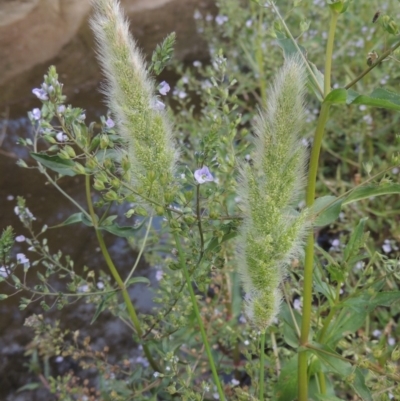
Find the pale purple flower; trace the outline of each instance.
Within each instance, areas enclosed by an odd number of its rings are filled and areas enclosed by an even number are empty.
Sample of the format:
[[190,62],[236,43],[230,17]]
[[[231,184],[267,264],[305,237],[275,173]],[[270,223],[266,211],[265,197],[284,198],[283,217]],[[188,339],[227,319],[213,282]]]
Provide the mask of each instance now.
[[373,331],[372,334],[374,337],[379,338],[381,335],[383,333],[379,330],[377,329]]
[[160,94],[165,96],[170,91],[170,87],[168,83],[166,81],[162,81],[159,87],[159,92]]
[[31,113],[34,120],[40,120],[41,116],[41,110],[38,108],[34,108]]
[[56,138],[58,142],[64,142],[68,140],[68,136],[61,131],[56,134]]
[[194,13],[193,18],[196,20],[202,19],[202,15],[199,10],[196,9]]
[[107,127],[111,129],[112,128],[115,126],[115,122],[109,117],[105,123]]
[[18,242],[24,242],[26,238],[25,237],[24,235],[20,235],[18,236],[14,239]]
[[64,113],[66,109],[65,105],[62,105],[58,106],[57,110],[59,114],[63,114]]
[[0,266],[0,277],[2,277],[7,278],[8,276],[8,274],[5,266]]
[[382,246],[382,250],[386,253],[390,253],[392,250],[392,248],[389,240],[385,238],[384,243]]
[[162,279],[163,275],[163,271],[161,270],[157,270],[156,273],[155,277],[157,281],[160,281]]
[[48,96],[45,90],[38,88],[36,88],[32,90],[32,92],[38,99],[43,100],[48,100]]
[[222,25],[226,22],[228,21],[228,17],[223,15],[217,15],[215,18],[215,20],[218,25]]
[[77,292],[81,293],[88,292],[89,292],[89,286],[87,284],[83,284],[85,285],[82,285],[77,288]]
[[201,61],[197,60],[196,60],[193,62],[193,66],[198,68],[199,67],[203,66],[202,65]]
[[231,382],[232,385],[234,386],[238,386],[240,383],[240,381],[236,379],[232,379]]
[[18,263],[23,264],[28,264],[29,266],[29,259],[24,255],[26,254],[21,253],[17,253],[16,258]]
[[210,172],[208,168],[209,167],[203,166],[202,168],[195,171],[194,173],[194,177],[199,184],[204,184],[202,183],[214,181],[214,178]]
[[156,111],[161,111],[165,109],[165,104],[157,99],[153,99],[153,100],[151,104],[151,108]]
[[301,300],[297,298],[297,299],[294,300],[293,305],[294,309],[298,310],[299,312],[302,308],[302,304]]
[[78,118],[79,121],[83,121],[87,118],[86,117],[85,113],[82,113]]

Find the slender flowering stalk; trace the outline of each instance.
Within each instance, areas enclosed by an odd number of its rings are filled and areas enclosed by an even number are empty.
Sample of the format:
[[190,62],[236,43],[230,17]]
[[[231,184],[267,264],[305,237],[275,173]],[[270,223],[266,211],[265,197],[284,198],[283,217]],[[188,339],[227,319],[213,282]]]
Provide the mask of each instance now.
[[108,100],[108,105],[115,120],[116,130],[126,141],[128,155],[131,167],[131,183],[136,191],[160,204],[166,204],[166,194],[169,200],[174,171],[178,155],[172,136],[172,131],[163,103],[158,100],[155,94],[156,90],[153,80],[149,78],[143,58],[134,40],[129,33],[129,27],[117,0],[95,0],[93,4],[95,11],[91,23],[98,45],[98,56],[107,80],[107,84],[104,90]]
[[299,135],[304,117],[304,86],[306,78],[302,61],[298,58],[288,58],[270,90],[268,106],[259,115],[255,128],[256,132],[254,166],[244,165],[242,171],[241,199],[244,212],[244,223],[241,230],[239,255],[240,261],[240,270],[245,291],[246,310],[247,314],[257,328],[263,331],[270,325],[278,312],[281,299],[279,286],[285,274],[286,269],[292,259],[300,254],[307,225],[307,211],[296,212],[295,207],[300,193],[305,187],[305,173],[306,151]]

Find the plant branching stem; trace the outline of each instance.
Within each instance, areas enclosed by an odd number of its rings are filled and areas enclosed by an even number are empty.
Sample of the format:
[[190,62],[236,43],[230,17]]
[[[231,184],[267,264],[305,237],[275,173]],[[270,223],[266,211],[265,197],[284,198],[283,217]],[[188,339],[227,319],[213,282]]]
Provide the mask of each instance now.
[[[303,295],[303,313],[300,340],[300,345],[303,346],[307,345],[310,330],[311,320],[312,286],[313,267],[314,255],[314,235],[312,231],[307,238],[304,272]],[[306,196],[306,203],[307,207],[311,207],[314,203],[316,182],[320,150],[325,126],[328,119],[330,105],[327,103],[323,103],[321,109],[317,124],[312,151],[311,153]],[[306,349],[299,352],[298,367],[298,401],[308,401],[308,376],[307,372],[308,364],[308,358]]]
[[366,69],[349,83],[343,88],[348,89],[353,86],[366,75],[373,69],[377,66],[392,53],[400,46],[400,41],[396,42],[393,46],[383,53],[382,54],[371,66]]
[[265,347],[266,333],[265,331],[261,334],[260,349],[260,370],[259,375],[260,373],[259,382],[259,401],[263,401],[264,399],[264,386],[265,366]]
[[[107,265],[113,277],[121,290],[122,295],[130,318],[140,339],[143,333],[141,327],[137,314],[125,285],[115,266],[109,253],[101,233],[97,225],[97,221],[94,210],[90,190],[90,176],[86,174],[85,180],[87,204],[91,218],[96,234],[99,245]],[[161,371],[158,365],[153,359],[147,344],[142,344],[144,353],[151,367],[156,371]]]
[[[298,401],[308,401],[308,353],[304,348],[308,342],[311,323],[312,299],[312,290],[314,255],[314,233],[310,232],[307,239],[305,258],[303,292],[303,313],[300,338],[300,344],[301,350],[298,357]],[[312,150],[311,152],[306,195],[306,206],[310,208],[314,204],[316,183],[320,151],[325,128],[329,115],[330,104],[323,102],[321,108],[317,123]],[[324,85],[324,96],[327,96],[330,91],[330,78],[332,66],[332,59],[334,38],[337,21],[339,15],[332,10],[326,50]],[[324,387],[325,379],[318,376],[322,391]]]
[[[214,360],[209,343],[207,337],[204,326],[197,303],[194,291],[192,286],[190,277],[185,261],[185,256],[178,236],[176,232],[173,233],[174,238],[178,252],[179,260],[180,265],[183,272],[190,295],[191,301],[200,330],[201,335],[208,359],[216,387],[221,401],[225,401],[225,398],[221,383],[218,375]],[[173,216],[169,210],[168,212],[169,220]]]

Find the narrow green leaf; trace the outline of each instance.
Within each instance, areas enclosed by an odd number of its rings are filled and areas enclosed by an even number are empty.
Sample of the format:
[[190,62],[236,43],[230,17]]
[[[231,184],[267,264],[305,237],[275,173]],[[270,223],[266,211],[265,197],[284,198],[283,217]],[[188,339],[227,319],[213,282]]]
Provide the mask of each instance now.
[[115,223],[111,225],[102,226],[104,225],[99,226],[99,229],[107,231],[116,236],[126,238],[135,236],[137,233],[142,227],[145,221],[144,219],[141,223],[136,226],[120,226],[116,223]]
[[343,377],[349,375],[352,371],[352,367],[350,363],[341,359],[340,355],[336,353],[333,349],[324,344],[320,344],[315,342],[311,342],[311,346],[315,347],[309,350],[318,357],[321,363],[323,370],[327,372],[332,372],[337,374]]
[[[296,327],[294,323],[292,315],[288,306],[286,303],[283,303],[279,315],[280,320],[283,321],[283,333],[285,342],[290,346],[297,349],[299,345],[299,338],[297,334]],[[297,311],[294,310],[293,313],[297,323],[297,327],[301,327],[301,318]]]
[[75,163],[71,160],[66,160],[61,158],[57,156],[51,156],[44,154],[31,152],[30,155],[37,161],[47,168],[60,174],[66,176],[75,176],[76,172],[73,169]]
[[35,390],[41,387],[41,384],[37,382],[33,382],[35,383],[29,383],[17,389],[17,393],[25,391],[30,391]]
[[396,93],[381,88],[377,88],[369,95],[361,95],[354,91],[355,90],[348,89],[347,99],[346,103],[349,104],[363,105],[394,110],[400,111],[400,96]]
[[100,302],[97,307],[93,317],[90,323],[91,324],[93,324],[97,319],[101,313],[105,310],[111,299],[115,294],[115,292],[112,292],[108,294],[103,296]]
[[365,383],[365,379],[367,375],[367,371],[365,369],[364,371],[359,368],[355,368],[355,379],[353,383],[352,382],[352,386],[357,393],[361,398],[364,401],[373,401],[372,395]]
[[111,215],[109,216],[105,219],[101,222],[102,226],[107,226],[112,224],[114,220],[119,216],[117,215]]
[[65,221],[59,224],[58,226],[64,226],[77,223],[80,222],[82,222],[82,213],[80,212],[78,213],[72,214],[72,215],[68,217]]
[[347,196],[343,202],[343,205],[364,199],[374,196],[378,196],[392,194],[400,194],[400,184],[394,183],[385,183],[383,184],[378,184],[365,186],[361,186],[355,189]]
[[347,97],[347,90],[342,88],[338,88],[340,89],[335,89],[333,90],[325,97],[324,102],[327,103],[338,104],[342,104],[346,103]]
[[[308,64],[312,71],[314,76],[318,82],[319,88],[315,82],[308,70],[308,85],[314,93],[318,99],[318,100],[322,102],[323,98],[320,92],[320,88],[324,88],[324,76],[320,70],[314,64],[308,60]],[[277,33],[278,37],[277,39],[277,43],[282,49],[286,57],[287,56],[291,56],[299,54],[299,52],[292,40],[286,37],[281,33]],[[302,45],[297,45],[305,57],[306,57],[307,52],[306,50]]]
[[144,283],[145,284],[150,285],[151,283],[149,279],[145,277],[134,277],[130,278],[126,285],[128,287],[132,284],[140,283]]
[[314,222],[313,221],[313,226],[320,227],[328,225],[333,222],[337,219],[340,213],[341,207],[343,201],[340,199],[338,199],[334,196],[325,196],[316,199],[311,209],[311,214],[317,216]]
[[351,308],[358,313],[365,312],[365,313],[370,312],[379,306],[390,306],[394,302],[400,301],[400,291],[382,291],[384,292],[379,292],[372,296],[369,294],[364,293],[358,296],[359,297],[350,298],[344,301],[342,304]]
[[313,278],[314,276],[315,286],[315,290],[325,296],[328,300],[331,306],[334,304],[335,296],[335,290],[326,282],[322,280],[321,274],[319,269],[314,269]]
[[0,294],[0,301],[8,298],[8,295],[6,294]]
[[347,244],[344,250],[344,260],[347,262],[356,255],[364,244],[364,231],[366,222],[368,218],[362,218],[359,222],[356,228],[351,235]]

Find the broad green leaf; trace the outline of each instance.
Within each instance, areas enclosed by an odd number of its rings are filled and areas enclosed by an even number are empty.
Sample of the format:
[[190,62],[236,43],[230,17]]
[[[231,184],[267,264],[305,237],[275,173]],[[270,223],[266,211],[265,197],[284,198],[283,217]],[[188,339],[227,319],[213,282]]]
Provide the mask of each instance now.
[[343,205],[374,196],[386,195],[391,194],[400,194],[400,184],[394,183],[384,183],[382,184],[378,184],[365,186],[361,186],[353,190],[343,201]]
[[336,373],[341,376],[348,376],[352,371],[352,367],[350,363],[341,359],[340,355],[336,353],[333,349],[324,344],[319,344],[315,342],[311,342],[312,348],[310,348],[310,352],[317,356],[321,363],[323,371]]
[[8,295],[6,294],[0,294],[0,301],[3,300],[4,300],[8,298]]
[[47,168],[60,174],[66,176],[74,176],[77,174],[73,170],[75,163],[71,160],[66,160],[61,158],[57,156],[49,156],[44,154],[31,152],[30,155],[37,161]]
[[324,102],[325,103],[342,104],[346,103],[347,97],[347,93],[346,89],[340,88],[339,89],[335,89],[333,90],[325,97]]
[[352,258],[357,255],[360,249],[364,244],[364,231],[367,218],[362,218],[358,224],[356,228],[351,235],[347,244],[344,250],[344,259],[347,263]]
[[96,321],[99,316],[107,307],[109,303],[109,302],[115,294],[115,292],[112,292],[108,294],[101,297],[101,300],[97,307],[93,317],[90,323],[91,324],[92,324]]
[[328,327],[327,334],[324,340],[325,343],[334,348],[339,341],[339,340],[348,334],[353,333],[359,329],[364,323],[367,315],[367,311],[356,311],[351,308],[343,308],[340,312],[337,318],[332,321]]
[[353,90],[349,89],[347,96],[347,104],[353,104],[370,106],[400,111],[400,96],[396,93],[381,88],[377,88],[369,95],[361,95]]
[[325,196],[316,199],[311,209],[311,214],[317,216],[313,224],[314,226],[319,227],[325,226],[335,221],[338,217],[340,213],[341,208],[342,200],[338,199],[334,196]]
[[373,401],[372,395],[365,383],[365,379],[368,371],[364,370],[364,371],[359,368],[356,368],[354,374],[355,372],[355,379],[353,383],[352,382],[352,386],[357,393],[362,399],[364,401]]
[[150,285],[151,283],[149,279],[145,277],[140,276],[138,277],[133,277],[129,279],[126,285],[128,287],[132,284],[140,283],[144,283],[145,284]]
[[298,358],[297,353],[292,359],[285,363],[283,367],[279,376],[278,381],[275,386],[275,395],[278,401],[291,401],[297,398],[297,390],[298,376],[297,372],[298,364]]

